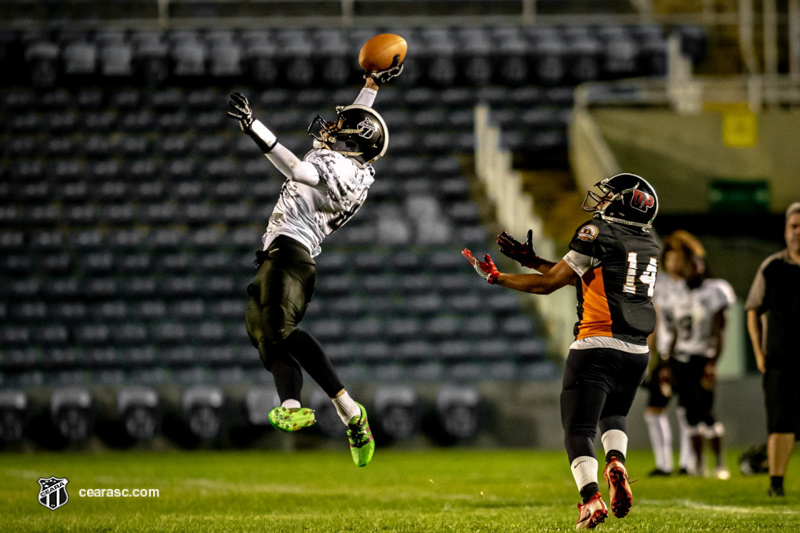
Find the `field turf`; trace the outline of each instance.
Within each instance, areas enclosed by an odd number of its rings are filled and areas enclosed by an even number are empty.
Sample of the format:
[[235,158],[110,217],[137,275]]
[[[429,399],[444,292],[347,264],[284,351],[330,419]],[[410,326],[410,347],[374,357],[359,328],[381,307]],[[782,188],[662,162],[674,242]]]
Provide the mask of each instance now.
[[[577,494],[563,451],[446,449],[404,451],[379,448],[372,463],[364,469],[355,468],[345,447],[338,451],[233,451],[0,454],[0,531],[195,531],[337,531],[360,532],[387,531],[417,532],[564,531],[575,529]],[[732,467],[733,479],[726,481],[685,477],[649,478],[645,475],[653,466],[650,451],[632,451],[627,462],[634,483],[634,508],[624,521],[610,516],[600,531],[800,531],[800,456],[795,452],[786,484],[788,496],[780,501],[766,496],[768,478],[764,475],[745,477]],[[69,502],[53,512],[38,503],[38,477],[68,477]],[[159,488],[159,498],[79,497],[80,489],[124,489]],[[735,467],[737,451],[730,451],[729,466]]]

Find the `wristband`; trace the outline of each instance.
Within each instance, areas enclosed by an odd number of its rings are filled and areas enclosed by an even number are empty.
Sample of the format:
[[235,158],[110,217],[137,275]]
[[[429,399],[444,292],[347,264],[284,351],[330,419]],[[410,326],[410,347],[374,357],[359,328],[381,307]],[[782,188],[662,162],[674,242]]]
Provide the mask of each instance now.
[[258,120],[254,120],[248,133],[251,137],[261,149],[264,154],[270,153],[278,143],[277,137],[262,123]]

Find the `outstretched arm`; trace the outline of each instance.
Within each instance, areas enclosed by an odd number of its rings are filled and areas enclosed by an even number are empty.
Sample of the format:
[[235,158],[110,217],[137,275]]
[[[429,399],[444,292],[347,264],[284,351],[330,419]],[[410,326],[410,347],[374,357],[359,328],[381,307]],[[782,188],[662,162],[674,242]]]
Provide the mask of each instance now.
[[230,104],[232,109],[227,112],[228,116],[237,119],[242,130],[252,138],[270,161],[286,178],[315,187],[320,181],[320,177],[316,168],[311,164],[303,161],[298,158],[289,150],[279,143],[276,136],[262,123],[254,117],[247,98],[239,93],[232,93]]
[[470,250],[466,249],[461,253],[471,263],[478,274],[491,284],[495,284],[523,292],[535,294],[549,294],[567,285],[574,285],[580,278],[573,268],[564,260],[558,262],[544,274],[506,274],[499,272],[491,258],[488,254],[484,256],[484,261],[475,258]]

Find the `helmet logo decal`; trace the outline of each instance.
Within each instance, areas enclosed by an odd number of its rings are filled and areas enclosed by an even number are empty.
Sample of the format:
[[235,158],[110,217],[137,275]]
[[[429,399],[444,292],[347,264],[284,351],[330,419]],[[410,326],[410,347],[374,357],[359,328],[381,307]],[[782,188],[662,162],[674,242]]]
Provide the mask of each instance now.
[[598,234],[598,228],[594,225],[588,224],[580,229],[577,235],[578,239],[583,241],[590,242],[595,240]]
[[365,118],[357,125],[358,135],[366,139],[370,139],[378,130],[377,126],[368,118]]
[[638,189],[633,189],[630,203],[631,207],[640,211],[646,212],[655,205],[655,201],[653,197],[647,193]]

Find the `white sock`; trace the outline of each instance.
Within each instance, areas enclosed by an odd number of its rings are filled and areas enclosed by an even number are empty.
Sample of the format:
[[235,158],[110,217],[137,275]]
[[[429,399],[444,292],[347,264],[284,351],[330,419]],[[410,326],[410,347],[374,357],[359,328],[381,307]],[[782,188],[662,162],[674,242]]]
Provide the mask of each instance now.
[[691,471],[694,467],[694,452],[691,443],[688,424],[686,417],[686,411],[682,407],[675,410],[679,426],[680,447],[679,460],[680,467]]
[[283,402],[282,401],[281,407],[287,408],[288,409],[299,408],[301,407],[301,403],[297,400],[293,399],[288,399]]
[[606,455],[612,450],[620,451],[625,456],[627,453],[628,438],[624,431],[616,429],[605,431],[601,437],[601,439]]
[[656,468],[664,472],[671,472],[673,468],[672,445],[672,435],[667,413],[662,411],[661,413],[645,413],[644,417],[647,424],[652,448],[655,460]]
[[331,399],[339,416],[345,425],[349,424],[353,417],[360,416],[361,412],[359,407],[349,395],[346,390],[342,395]]
[[588,484],[593,482],[598,483],[598,462],[596,458],[588,456],[581,456],[574,459],[571,465],[571,470],[579,491]]

